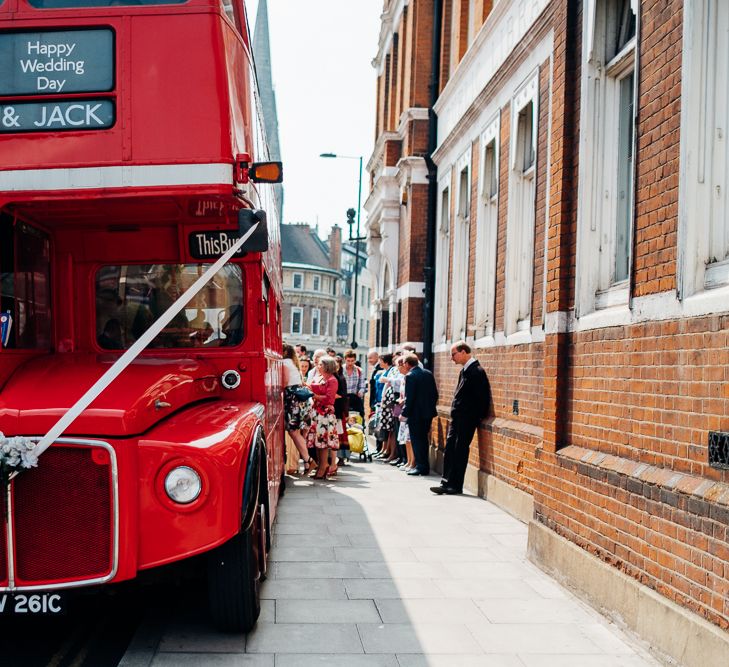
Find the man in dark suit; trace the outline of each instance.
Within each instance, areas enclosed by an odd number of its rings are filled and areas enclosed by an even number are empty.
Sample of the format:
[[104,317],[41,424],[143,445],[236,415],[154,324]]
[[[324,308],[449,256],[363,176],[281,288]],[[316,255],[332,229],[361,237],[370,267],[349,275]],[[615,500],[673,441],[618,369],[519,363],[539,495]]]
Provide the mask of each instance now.
[[462,493],[465,473],[468,462],[470,445],[477,427],[481,420],[487,416],[490,403],[490,386],[485,372],[476,359],[471,356],[471,347],[463,340],[455,342],[451,348],[451,357],[455,364],[462,365],[451,409],[451,419],[446,441],[441,485],[430,489],[434,493],[440,495],[453,495]]
[[429,475],[428,438],[432,420],[437,415],[436,408],[438,397],[438,393],[434,378],[431,372],[420,367],[418,358],[413,352],[404,356],[404,364],[408,371],[405,377],[405,404],[401,415],[407,418],[411,441],[416,463],[416,468],[406,473],[411,476]]

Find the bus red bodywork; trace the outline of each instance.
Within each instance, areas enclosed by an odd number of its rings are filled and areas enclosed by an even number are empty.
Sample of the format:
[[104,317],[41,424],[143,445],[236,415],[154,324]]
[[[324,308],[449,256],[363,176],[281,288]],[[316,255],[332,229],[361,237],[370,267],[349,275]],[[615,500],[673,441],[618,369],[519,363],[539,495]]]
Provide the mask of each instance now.
[[[0,533],[0,591],[43,591],[131,579],[140,571],[210,551],[212,598],[219,597],[229,573],[216,571],[217,549],[236,550],[251,581],[244,594],[258,590],[283,473],[282,391],[280,384],[280,248],[275,207],[270,187],[248,182],[246,165],[268,159],[242,0],[225,8],[216,0],[190,0],[179,4],[79,7],[90,2],[0,0],[0,44],[14,44],[14,57],[36,57],[39,43],[80,35],[78,54],[89,36],[112,37],[113,83],[105,90],[66,92],[38,79],[38,90],[29,92],[0,78],[0,262],[3,274],[1,310],[13,316],[13,331],[0,353],[0,430],[7,436],[40,437],[96,381],[138,333],[130,323],[113,345],[101,320],[104,308],[117,309],[119,322],[133,310],[149,317],[160,304],[159,294],[179,293],[199,265],[213,262],[215,253],[201,259],[202,239],[236,236],[238,210],[247,207],[268,210],[269,249],[234,259],[233,287],[211,292],[162,343],[142,353],[41,458],[37,469],[21,472],[0,499],[8,523]],[[203,489],[192,503],[175,503],[164,489],[168,472],[183,466],[195,470]],[[249,627],[252,610],[219,614],[221,626]],[[89,109],[114,109],[107,127],[97,127]],[[40,70],[48,81],[56,75],[46,53]],[[240,336],[231,333],[235,303],[241,312]],[[228,389],[220,378],[231,370],[240,384]],[[35,114],[33,122],[21,116],[30,108]],[[141,275],[150,291],[139,292]]]

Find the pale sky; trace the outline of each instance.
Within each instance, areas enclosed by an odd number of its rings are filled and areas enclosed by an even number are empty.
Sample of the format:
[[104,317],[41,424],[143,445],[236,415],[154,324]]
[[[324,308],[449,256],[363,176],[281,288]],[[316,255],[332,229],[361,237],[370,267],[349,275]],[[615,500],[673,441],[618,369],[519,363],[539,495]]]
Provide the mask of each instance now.
[[[371,62],[377,52],[382,0],[268,0],[272,70],[277,103],[281,150],[284,167],[284,222],[318,222],[321,237],[325,237],[332,224],[338,223],[346,235],[346,209],[357,207],[358,160],[319,158],[320,153],[330,152],[342,155],[363,156],[361,235],[366,218],[364,204],[369,190],[366,166],[373,149],[375,128],[376,74]],[[249,23],[253,31],[258,0],[248,1]]]

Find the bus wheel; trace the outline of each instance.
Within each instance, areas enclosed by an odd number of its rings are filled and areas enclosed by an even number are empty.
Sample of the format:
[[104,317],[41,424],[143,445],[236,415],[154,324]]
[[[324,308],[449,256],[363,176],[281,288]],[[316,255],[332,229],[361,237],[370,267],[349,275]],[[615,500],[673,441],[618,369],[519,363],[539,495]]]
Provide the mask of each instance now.
[[252,525],[212,552],[208,558],[208,590],[210,610],[213,621],[220,630],[230,632],[248,632],[253,629],[260,613],[260,586],[264,575],[265,551],[261,554],[261,546],[266,538],[266,525],[265,506],[262,502],[258,506]]

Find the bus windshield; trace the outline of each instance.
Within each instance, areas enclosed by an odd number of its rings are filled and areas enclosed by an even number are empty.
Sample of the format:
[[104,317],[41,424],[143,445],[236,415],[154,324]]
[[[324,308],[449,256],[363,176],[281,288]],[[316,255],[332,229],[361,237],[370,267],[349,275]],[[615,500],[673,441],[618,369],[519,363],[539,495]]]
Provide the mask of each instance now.
[[97,7],[163,5],[172,4],[182,4],[188,0],[27,0],[34,7],[42,9],[83,8]]
[[[208,267],[203,264],[154,264],[150,265],[115,265],[103,267],[97,271],[95,283],[96,313],[96,340],[101,349],[112,350],[128,349]],[[243,339],[244,330],[243,303],[243,284],[241,268],[233,263],[222,268],[179,314],[172,320],[150,344],[150,348],[216,347],[238,345]]]

